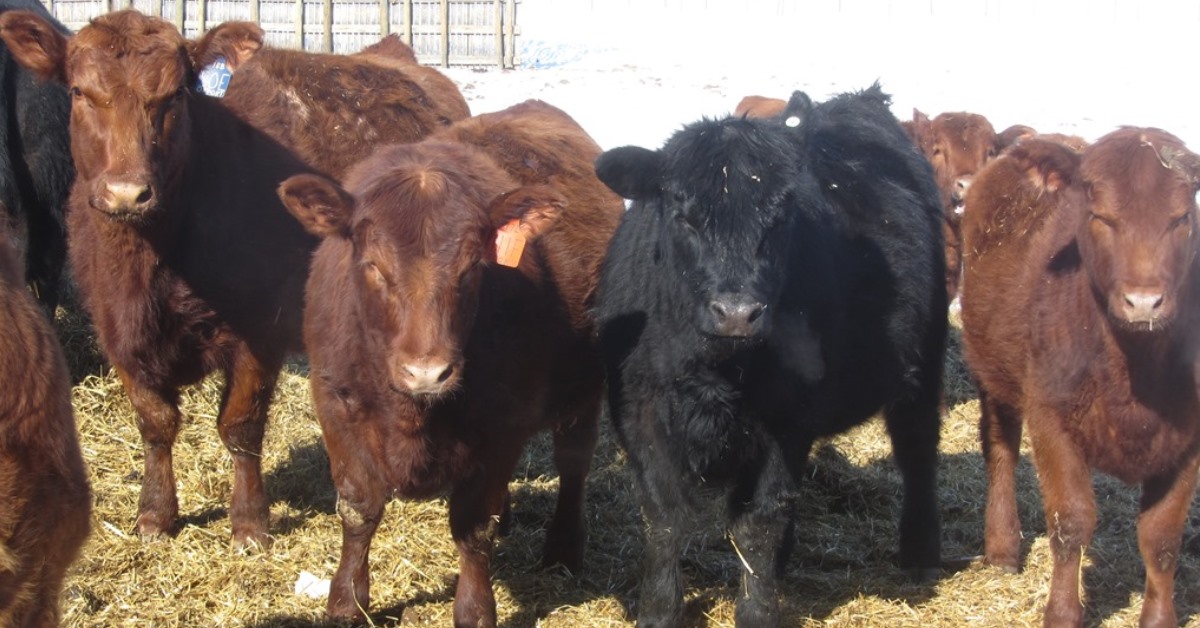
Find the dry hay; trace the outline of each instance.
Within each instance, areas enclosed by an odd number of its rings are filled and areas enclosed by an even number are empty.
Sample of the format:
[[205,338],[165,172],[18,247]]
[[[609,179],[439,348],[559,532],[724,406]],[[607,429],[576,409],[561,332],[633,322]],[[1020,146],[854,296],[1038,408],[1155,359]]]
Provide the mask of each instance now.
[[[220,626],[289,627],[321,626],[324,601],[294,594],[293,586],[302,570],[329,579],[336,568],[341,540],[329,473],[309,395],[304,362],[292,363],[281,378],[267,434],[264,465],[275,543],[266,551],[248,554],[230,550],[227,508],[232,465],[215,432],[216,377],[183,396],[186,421],[174,450],[182,523],[176,538],[145,543],[132,534],[143,454],[134,415],[116,377],[105,370],[83,322],[67,313],[58,320],[77,382],[74,399],[83,448],[91,474],[95,504],[92,536],[70,574],[64,599],[64,625],[88,627],[143,626]],[[1050,561],[1034,473],[1026,456],[1018,476],[1026,558],[1021,575],[1010,575],[973,563],[930,584],[911,583],[894,565],[899,486],[882,426],[878,420],[822,445],[814,455],[797,528],[797,546],[783,583],[786,626],[1037,626],[1048,588]],[[537,568],[544,528],[554,504],[555,478],[544,437],[531,445],[511,485],[515,518],[512,533],[497,546],[493,576],[502,626],[601,627],[632,625],[642,540],[630,476],[605,424],[588,491],[590,535],[585,571],[578,575]],[[390,503],[371,550],[373,621],[376,625],[450,625],[457,556],[448,532],[445,500]],[[946,558],[968,558],[981,552],[985,478],[977,438],[978,405],[953,341],[947,360],[947,404],[950,410],[942,432],[941,498]],[[1087,625],[1135,626],[1143,583],[1135,536],[1136,491],[1104,478],[1097,481],[1100,522],[1086,567]],[[696,530],[684,558],[689,626],[731,626],[739,576],[735,554],[723,535],[716,507],[697,516]],[[1188,626],[1200,628],[1200,515],[1194,507],[1177,581],[1179,613]]]

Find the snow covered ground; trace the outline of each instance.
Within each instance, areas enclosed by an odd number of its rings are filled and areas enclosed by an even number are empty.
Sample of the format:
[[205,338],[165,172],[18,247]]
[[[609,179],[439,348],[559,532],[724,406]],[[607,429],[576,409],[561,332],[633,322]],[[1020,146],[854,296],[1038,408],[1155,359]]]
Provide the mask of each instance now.
[[818,101],[838,92],[861,89],[877,80],[893,98],[893,112],[902,119],[910,119],[914,106],[929,114],[962,110],[985,114],[998,130],[1019,122],[1046,132],[1070,133],[1093,139],[1121,125],[1156,126],[1174,133],[1200,151],[1197,105],[1200,87],[1194,77],[1196,20],[1117,23],[1093,16],[1073,22],[931,18],[894,20],[833,15],[829,20],[803,20],[794,15],[768,19],[756,14],[666,12],[632,23],[586,12],[550,11],[551,0],[526,0],[519,41],[520,69],[482,72],[452,68],[446,72],[459,83],[475,114],[500,109],[528,98],[540,98],[567,110],[605,149],[629,143],[655,147],[686,122],[730,112],[744,94],[784,97],[799,88]]

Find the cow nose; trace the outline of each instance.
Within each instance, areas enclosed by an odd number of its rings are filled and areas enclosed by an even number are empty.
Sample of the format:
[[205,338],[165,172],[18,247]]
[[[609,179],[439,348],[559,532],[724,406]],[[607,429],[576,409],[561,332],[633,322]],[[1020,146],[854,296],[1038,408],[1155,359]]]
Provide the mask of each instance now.
[[403,382],[408,389],[415,394],[432,394],[441,392],[443,388],[454,372],[453,366],[447,362],[434,363],[428,362],[403,364],[401,368]]
[[1162,292],[1142,291],[1131,291],[1123,294],[1123,312],[1128,322],[1151,322],[1158,317],[1164,302],[1164,296]]
[[964,209],[965,196],[973,180],[969,177],[963,177],[955,180],[954,188],[951,197],[954,207],[955,213],[961,215]]
[[117,181],[107,183],[105,187],[105,201],[106,209],[111,212],[134,212],[143,211],[151,205],[154,196],[153,191],[148,183],[136,181]]
[[709,304],[709,311],[712,317],[713,327],[713,333],[720,336],[739,337],[746,337],[751,336],[761,331],[766,305],[744,296],[732,294],[724,294],[716,297]]

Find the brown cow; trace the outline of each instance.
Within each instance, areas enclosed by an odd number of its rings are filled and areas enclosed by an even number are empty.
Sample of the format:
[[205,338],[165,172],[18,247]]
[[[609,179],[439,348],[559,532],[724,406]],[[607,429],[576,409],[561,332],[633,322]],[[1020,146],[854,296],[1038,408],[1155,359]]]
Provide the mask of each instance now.
[[[369,604],[368,548],[389,497],[426,498],[450,486],[450,529],[459,550],[460,570],[455,599],[455,626],[494,626],[497,612],[489,579],[491,547],[507,504],[507,486],[525,441],[538,430],[554,429],[555,463],[561,475],[558,503],[546,540],[543,562],[581,567],[585,534],[584,485],[595,443],[603,375],[587,310],[596,285],[600,261],[624,205],[595,178],[592,163],[601,150],[569,116],[541,101],[531,101],[465,121],[420,143],[385,147],[350,172],[344,189],[331,180],[313,176],[292,177],[279,188],[286,205],[322,242],[314,257],[307,293],[304,335],[311,359],[313,392],[338,494],[343,526],[343,549],[327,607],[332,617],[360,617]],[[527,243],[515,269],[497,263],[497,230],[517,232]]]
[[733,116],[738,117],[763,118],[774,118],[780,116],[787,108],[788,100],[755,95],[751,95],[743,98],[735,108]]
[[1064,144],[1077,152],[1081,152],[1088,146],[1089,142],[1080,136],[1058,133],[1038,133],[1034,128],[1024,125],[1017,124],[1009,127],[997,135],[997,149],[1002,152],[1016,145],[1021,142],[1035,137]]
[[260,467],[263,430],[278,371],[287,353],[299,350],[303,288],[314,240],[284,209],[274,191],[280,180],[312,169],[280,145],[235,116],[217,100],[191,92],[195,74],[189,60],[188,45],[170,23],[127,10],[98,17],[69,39],[31,13],[8,12],[0,18],[0,34],[20,63],[43,76],[66,82],[72,94],[71,141],[77,175],[71,195],[68,227],[70,262],[102,349],[118,373],[136,411],[145,447],[145,469],[136,528],[142,535],[155,536],[172,531],[178,512],[171,452],[182,418],[178,406],[179,389],[219,369],[227,379],[217,422],[220,436],[235,460],[231,517],[234,542],[241,545],[266,543],[268,514]]
[[964,206],[963,199],[973,177],[991,159],[997,154],[997,136],[990,122],[982,115],[964,112],[942,113],[931,119],[924,113],[914,108],[912,121],[904,123],[904,127],[933,167],[935,178],[941,194],[944,207],[943,235],[945,243],[946,273],[945,279],[948,298],[952,301],[958,296],[962,261],[961,220]]
[[1081,626],[1083,614],[1079,593],[1081,560],[1097,522],[1090,473],[1093,468],[1143,487],[1137,535],[1147,574],[1141,626],[1177,626],[1172,596],[1182,531],[1200,468],[1200,400],[1197,395],[1197,352],[1200,348],[1200,237],[1197,227],[1196,193],[1200,185],[1200,159],[1173,136],[1157,129],[1125,128],[1104,136],[1080,155],[1060,143],[1034,139],[1024,141],[986,167],[968,193],[969,210],[962,224],[966,248],[963,311],[965,355],[980,386],[982,440],[989,478],[985,541],[987,561],[1013,572],[1018,568],[1020,534],[1013,477],[1023,423],[1028,425],[1043,495],[1055,569],[1044,623],[1049,626]]
[[0,627],[46,627],[59,625],[59,597],[65,573],[86,539],[89,529],[91,499],[71,408],[71,389],[65,360],[50,323],[24,286],[24,270],[4,236],[0,233],[0,379],[5,389],[0,398]]
[[193,47],[194,67],[201,68],[222,56],[234,72],[222,102],[241,117],[298,154],[311,165],[331,177],[340,178],[354,164],[367,157],[378,145],[415,141],[451,123],[469,117],[469,107],[454,83],[435,69],[417,64],[410,48],[393,35],[355,55],[314,54],[296,50],[263,48],[263,30],[250,22],[226,22],[207,32]]

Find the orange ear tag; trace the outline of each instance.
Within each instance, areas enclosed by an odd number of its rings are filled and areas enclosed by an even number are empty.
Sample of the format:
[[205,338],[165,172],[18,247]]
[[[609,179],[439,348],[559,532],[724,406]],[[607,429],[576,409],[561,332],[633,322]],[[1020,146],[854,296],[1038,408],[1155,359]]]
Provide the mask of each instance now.
[[518,266],[525,246],[526,240],[519,230],[519,219],[513,219],[498,229],[495,243],[497,264],[514,268]]

